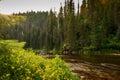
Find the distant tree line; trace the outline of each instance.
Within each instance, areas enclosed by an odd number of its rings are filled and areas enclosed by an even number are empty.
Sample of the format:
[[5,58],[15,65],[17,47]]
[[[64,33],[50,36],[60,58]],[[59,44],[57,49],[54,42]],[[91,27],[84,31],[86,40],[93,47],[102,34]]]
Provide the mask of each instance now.
[[83,0],[81,6],[78,2],[77,13],[75,11],[74,0],[65,0],[64,6],[61,5],[58,15],[56,12],[51,9],[50,12],[34,12],[34,11],[23,13],[13,14],[13,16],[25,16],[26,18],[27,19],[19,24],[14,25],[14,27],[4,28],[6,29],[4,34],[5,34],[3,38],[6,39],[16,39],[20,41],[26,41],[26,46],[27,48],[40,49],[44,49],[51,50],[55,49],[57,50],[61,50],[64,48],[68,49],[72,51],[86,52],[95,51],[115,51],[119,52],[120,50],[120,4],[120,0]]

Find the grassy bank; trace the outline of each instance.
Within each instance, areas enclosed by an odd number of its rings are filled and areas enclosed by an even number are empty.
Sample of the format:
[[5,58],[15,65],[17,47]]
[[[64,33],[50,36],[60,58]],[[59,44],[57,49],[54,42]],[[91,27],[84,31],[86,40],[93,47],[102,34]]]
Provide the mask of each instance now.
[[35,55],[33,51],[24,50],[22,47],[23,47],[25,43],[21,42],[23,43],[18,43],[17,41],[5,40],[7,41],[2,40],[1,42],[0,40],[0,80],[14,80],[12,79],[17,80],[79,80],[79,79],[76,75],[72,73],[67,65],[65,65],[63,61],[57,56],[53,59],[49,60],[51,59],[45,59],[40,56]]

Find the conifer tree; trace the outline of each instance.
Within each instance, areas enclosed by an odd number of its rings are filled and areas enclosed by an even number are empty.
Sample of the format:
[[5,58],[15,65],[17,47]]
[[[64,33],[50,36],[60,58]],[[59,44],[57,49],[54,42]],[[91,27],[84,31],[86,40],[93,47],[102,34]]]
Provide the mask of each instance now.
[[64,26],[64,21],[63,12],[62,3],[60,9],[58,16],[58,22],[59,34],[59,43],[60,45],[58,46],[62,46],[62,45],[64,41],[65,36],[63,35],[65,34],[64,31],[65,33]]

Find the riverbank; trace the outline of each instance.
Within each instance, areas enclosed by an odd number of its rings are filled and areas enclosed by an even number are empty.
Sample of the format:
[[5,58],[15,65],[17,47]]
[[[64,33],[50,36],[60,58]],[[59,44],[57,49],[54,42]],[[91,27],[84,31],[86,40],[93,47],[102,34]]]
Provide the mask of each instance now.
[[[74,60],[75,61],[71,60],[73,61],[68,62],[70,61],[66,61],[66,62],[70,67],[72,72],[76,73],[76,74],[82,78],[82,80],[120,80],[120,75],[119,77],[120,73],[120,67],[117,65],[109,64],[105,64],[105,63],[98,65],[97,63],[97,65],[87,62],[81,61],[83,62],[78,62]],[[75,63],[76,62],[78,63]]]
[[[94,63],[79,59],[75,59],[77,58],[75,56],[61,55],[60,54],[61,59],[63,59],[66,63],[66,64],[70,66],[71,71],[78,75],[81,79],[82,77],[82,80],[120,80],[120,75],[119,77],[120,73],[120,65],[111,64],[107,63]],[[53,55],[41,55],[45,58],[52,58],[55,56]]]

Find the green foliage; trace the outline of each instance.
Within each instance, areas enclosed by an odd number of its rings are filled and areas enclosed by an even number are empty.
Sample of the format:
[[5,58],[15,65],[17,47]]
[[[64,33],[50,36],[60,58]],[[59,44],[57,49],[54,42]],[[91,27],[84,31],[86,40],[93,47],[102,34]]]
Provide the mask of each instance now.
[[116,37],[111,39],[110,39],[108,43],[109,44],[104,45],[103,49],[105,49],[109,50],[113,52],[115,52],[113,51],[117,52],[115,51],[120,52],[120,44],[119,39],[118,41]]
[[3,26],[12,26],[16,24],[20,24],[19,23],[26,20],[26,17],[24,16],[20,16],[8,15],[4,15],[0,14],[0,27]]
[[[53,80],[79,80],[79,79],[75,74],[71,73],[71,72],[68,66],[57,56],[53,59],[45,59],[40,56],[35,55],[33,51],[27,51],[21,48],[21,46],[22,48],[24,43],[19,43],[16,41],[0,41],[0,52],[1,54],[3,51],[1,53],[1,50],[9,50],[9,55],[7,54],[2,54],[4,55],[0,56],[0,80],[19,80],[17,79],[22,80],[48,80],[46,79]],[[5,47],[1,47],[1,43],[2,45],[6,45]],[[3,52],[5,53],[5,51]],[[7,51],[6,53],[8,53]],[[16,43],[13,43],[14,42]]]
[[22,49],[25,45],[25,42],[19,42],[19,44],[17,40],[0,40],[0,44],[2,44],[6,45],[6,47],[10,49],[10,48],[13,49],[13,48],[16,49],[20,49],[18,48]]
[[[82,2],[81,7],[78,2],[78,10],[76,15],[75,11],[74,0],[65,0],[65,2],[63,6],[61,5],[60,9],[59,14],[56,14],[51,8],[50,12],[39,12],[41,11],[35,12],[33,11],[29,12],[16,14],[10,15],[4,15],[0,14],[0,39],[15,39],[19,41],[23,41],[27,42],[25,47],[40,50],[44,48],[48,51],[51,50],[53,54],[58,54],[61,47],[65,45],[63,44],[66,43],[69,45],[65,47],[71,51],[87,52],[96,51],[94,52],[99,51],[101,52],[106,49],[106,51],[110,49],[110,51],[113,50],[118,50],[118,52],[120,48],[119,44],[120,40],[120,11],[119,9],[120,5],[120,1],[118,0],[82,0]],[[117,40],[114,40],[113,37],[117,37]],[[14,26],[15,27],[10,27],[10,26]]]
[[[6,15],[0,14],[0,39],[6,39],[8,36],[9,38],[11,33],[8,33],[12,30],[10,29],[14,29],[12,27],[16,25],[21,25],[26,19],[26,17],[24,16],[20,16],[10,15]],[[13,33],[13,30],[12,31]],[[16,33],[15,32],[15,34],[16,34]]]
[[60,54],[58,55],[63,54],[62,52],[62,50],[58,50],[54,48],[54,49],[49,52],[51,54],[55,54],[53,55]]
[[83,50],[83,53],[88,53],[95,52],[96,51],[96,47],[94,46],[88,46],[90,47],[85,47],[81,50]]
[[23,49],[23,48],[25,44],[25,42],[19,42],[19,44],[17,40],[0,40],[0,54],[6,54],[10,53],[11,49],[15,49],[18,50]]

